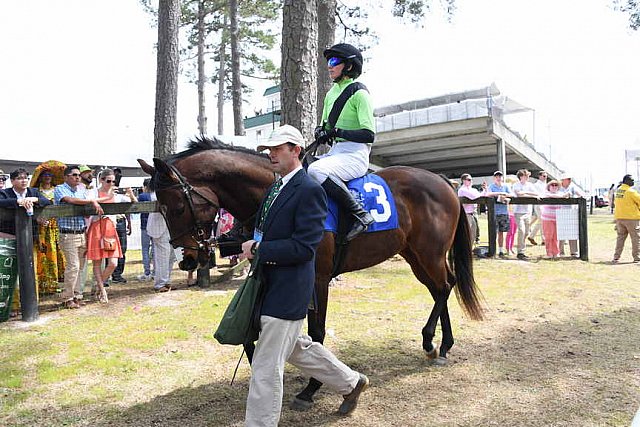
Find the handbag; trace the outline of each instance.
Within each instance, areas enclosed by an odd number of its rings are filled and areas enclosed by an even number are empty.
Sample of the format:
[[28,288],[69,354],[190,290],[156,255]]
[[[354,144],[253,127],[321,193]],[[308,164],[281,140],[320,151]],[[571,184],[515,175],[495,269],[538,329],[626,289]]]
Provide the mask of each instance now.
[[101,230],[100,248],[105,251],[111,252],[116,250],[116,237],[104,237],[104,221],[108,221],[109,219],[103,216],[100,220],[100,232]]
[[237,345],[253,342],[257,339],[259,331],[254,317],[256,305],[262,282],[262,270],[258,254],[256,254],[252,261],[251,267],[246,279],[238,289],[227,307],[215,333],[214,337],[220,344]]

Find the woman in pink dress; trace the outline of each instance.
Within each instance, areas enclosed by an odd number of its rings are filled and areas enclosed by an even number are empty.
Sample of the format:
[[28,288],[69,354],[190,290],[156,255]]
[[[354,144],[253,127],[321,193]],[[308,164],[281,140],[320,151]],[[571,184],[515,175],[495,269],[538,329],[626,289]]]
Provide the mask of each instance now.
[[[110,276],[116,267],[118,258],[122,257],[122,251],[115,226],[117,217],[113,215],[94,216],[90,218],[91,222],[87,232],[87,259],[93,261],[93,271],[95,282],[95,290],[98,300],[103,303],[108,303],[108,298],[104,283]],[[130,199],[115,193],[115,175],[111,169],[106,169],[101,172],[99,177],[100,187],[89,192],[91,198],[96,200],[100,203],[112,203],[130,201]],[[103,268],[105,258],[107,262]]]
[[[560,205],[541,205],[541,209],[542,227],[545,245],[546,253],[549,258],[554,259],[558,258],[560,252],[559,248],[559,244],[557,236],[556,213],[557,209],[561,207]],[[550,198],[565,198],[569,197],[569,193],[558,193],[559,188],[559,184],[557,180],[552,180],[547,183],[546,189],[547,190],[543,197]]]

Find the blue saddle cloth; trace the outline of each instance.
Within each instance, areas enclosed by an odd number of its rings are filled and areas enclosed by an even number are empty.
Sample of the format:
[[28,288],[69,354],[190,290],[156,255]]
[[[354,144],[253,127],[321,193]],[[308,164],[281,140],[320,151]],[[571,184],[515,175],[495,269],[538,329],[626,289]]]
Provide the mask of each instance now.
[[[397,211],[393,195],[385,181],[379,176],[375,174],[368,174],[363,177],[352,180],[347,183],[347,186],[354,196],[357,201],[370,213],[376,222],[369,226],[366,232],[372,232],[388,230],[398,228],[398,218]],[[325,223],[325,230],[337,233],[339,209],[337,204],[333,199],[329,198],[328,203],[328,214]]]

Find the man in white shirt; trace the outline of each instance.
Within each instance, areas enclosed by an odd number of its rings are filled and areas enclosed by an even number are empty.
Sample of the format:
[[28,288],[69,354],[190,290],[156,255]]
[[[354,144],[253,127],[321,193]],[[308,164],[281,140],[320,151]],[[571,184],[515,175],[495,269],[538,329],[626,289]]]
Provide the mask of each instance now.
[[[533,245],[538,245],[534,237],[540,232],[542,224],[541,215],[541,205],[533,205],[534,216],[531,221],[530,226],[530,232],[527,238],[529,242]],[[547,190],[546,190],[548,175],[546,171],[543,170],[538,173],[538,180],[533,184],[539,197],[543,198]]]
[[[523,260],[529,259],[528,258],[525,253],[526,245],[526,238],[529,234],[529,230],[531,218],[532,205],[514,204],[513,210],[517,228],[517,258]],[[516,177],[520,180],[513,187],[513,192],[519,197],[532,197],[539,198],[537,191],[533,184],[528,181],[529,173],[525,168],[517,171]]]

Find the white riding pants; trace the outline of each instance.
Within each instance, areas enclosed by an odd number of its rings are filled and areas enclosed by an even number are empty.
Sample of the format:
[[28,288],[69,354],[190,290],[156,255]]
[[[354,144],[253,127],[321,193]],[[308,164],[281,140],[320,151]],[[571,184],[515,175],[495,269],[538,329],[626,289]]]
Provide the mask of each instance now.
[[369,154],[371,150],[371,144],[358,143],[346,141],[334,143],[329,152],[321,156],[309,166],[307,171],[310,177],[320,184],[324,182],[328,176],[333,176],[345,181],[361,177],[367,173],[369,165]]

